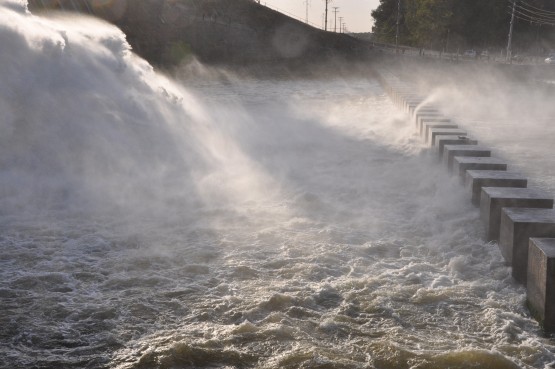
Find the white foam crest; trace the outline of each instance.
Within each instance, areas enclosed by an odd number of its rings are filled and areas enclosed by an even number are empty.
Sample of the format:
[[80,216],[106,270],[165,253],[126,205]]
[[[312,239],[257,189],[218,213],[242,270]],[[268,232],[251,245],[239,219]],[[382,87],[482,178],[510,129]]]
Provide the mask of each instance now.
[[[183,206],[199,201],[216,205],[226,201],[238,202],[255,199],[260,202],[270,193],[274,193],[270,179],[245,155],[225,130],[225,122],[191,93],[163,76],[154,72],[152,67],[132,53],[123,33],[115,27],[99,20],[82,16],[56,15],[49,18],[36,17],[28,12],[23,2],[11,1],[0,6],[0,37],[3,47],[0,62],[3,68],[0,78],[0,147],[0,174],[5,184],[0,195],[6,209],[37,213],[37,209],[68,208],[93,209],[117,206],[127,212],[165,212],[169,203],[182,202]],[[26,209],[20,204],[30,204]]]

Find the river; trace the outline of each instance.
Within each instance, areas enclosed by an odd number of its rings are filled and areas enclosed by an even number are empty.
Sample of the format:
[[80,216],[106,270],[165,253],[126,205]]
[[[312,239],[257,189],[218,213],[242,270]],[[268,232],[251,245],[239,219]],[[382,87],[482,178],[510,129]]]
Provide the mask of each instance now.
[[372,74],[363,71],[347,75],[246,77],[196,64],[179,82],[154,72],[149,65],[132,54],[119,29],[97,21],[64,17],[46,20],[27,14],[19,1],[7,1],[0,6],[0,38],[7,49],[0,54],[0,156],[0,292],[0,368],[470,368],[549,368],[555,361],[554,340],[543,335],[525,306],[525,289],[514,282],[495,244],[484,243],[478,211],[469,203],[469,194],[434,161],[405,115],[395,109]]

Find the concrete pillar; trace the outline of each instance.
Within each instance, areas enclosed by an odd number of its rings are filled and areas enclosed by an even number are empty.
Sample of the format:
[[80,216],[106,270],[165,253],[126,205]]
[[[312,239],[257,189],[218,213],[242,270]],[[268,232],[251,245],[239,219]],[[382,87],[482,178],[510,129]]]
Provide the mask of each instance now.
[[527,179],[523,176],[517,173],[498,170],[466,170],[465,185],[470,188],[471,194],[471,200],[474,205],[479,206],[482,187],[504,187],[527,188]]
[[423,138],[428,137],[430,133],[430,130],[434,128],[443,128],[456,129],[459,127],[455,124],[451,123],[447,120],[446,122],[429,122],[423,121],[423,124],[422,124],[420,133]]
[[545,332],[548,333],[555,332],[555,239],[549,238],[532,238],[529,242],[528,260],[527,269],[527,302],[532,315],[537,319]]
[[512,276],[519,282],[525,284],[527,277],[528,254],[529,240],[532,237],[555,237],[555,210],[551,209],[509,208],[503,208],[501,215],[499,243],[499,247],[504,258],[512,267]]
[[411,113],[411,109],[414,109],[423,103],[425,101],[422,99],[409,99],[405,101],[402,107],[405,112],[407,113]]
[[411,96],[403,95],[399,98],[398,102],[398,106],[404,111],[408,110],[407,109],[407,104],[412,103],[421,104],[422,100],[419,96],[415,95],[409,95]]
[[541,191],[525,188],[493,187],[483,187],[481,192],[480,209],[480,216],[486,228],[486,237],[487,241],[498,240],[500,233],[501,209],[507,207],[532,208],[547,208],[551,209],[553,206],[553,198]]
[[435,142],[434,146],[437,147],[437,151],[440,159],[443,157],[443,153],[445,145],[477,145],[478,141],[469,138],[465,136],[440,135],[439,135],[435,137]]
[[411,92],[407,92],[403,90],[399,90],[394,92],[393,99],[394,103],[399,107],[402,107],[403,104],[406,99],[410,98],[417,95]]
[[437,110],[437,108],[433,106],[425,104],[422,103],[424,102],[423,100],[420,104],[416,105],[412,105],[408,106],[408,112],[410,116],[413,116],[417,111],[424,110],[428,110],[430,109]]
[[461,177],[461,182],[464,182],[466,175],[466,170],[500,170],[505,171],[507,168],[507,164],[503,161],[497,158],[487,157],[475,157],[455,156],[453,159],[453,172]]
[[[424,117],[420,117],[417,123],[417,128],[421,135],[426,132],[425,131],[425,126],[427,125],[436,124],[440,124],[447,125],[445,124],[454,125],[456,129],[457,128],[456,124],[452,123],[450,119],[446,118],[443,116],[433,117],[429,118],[431,117],[422,116]],[[436,127],[439,128],[445,128],[443,127]],[[423,137],[427,137],[427,134]]]
[[470,157],[491,157],[491,151],[487,148],[475,145],[445,145],[443,152],[443,162],[447,164],[448,169],[451,171],[453,167],[453,158],[456,156],[461,157],[465,156]]
[[466,131],[456,128],[457,129],[451,128],[433,128],[429,130],[429,133],[427,137],[426,135],[426,142],[433,146],[435,145],[435,137],[441,135],[462,136],[467,136]]
[[429,118],[438,118],[443,119],[446,117],[436,109],[429,110],[427,109],[418,109],[412,114],[416,127],[419,127],[420,125],[419,119],[424,117]]

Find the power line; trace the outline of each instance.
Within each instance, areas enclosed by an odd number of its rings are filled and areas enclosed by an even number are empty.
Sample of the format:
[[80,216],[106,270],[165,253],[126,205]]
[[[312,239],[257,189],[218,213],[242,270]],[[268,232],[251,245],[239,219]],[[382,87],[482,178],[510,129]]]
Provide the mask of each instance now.
[[516,18],[520,20],[526,21],[542,25],[555,25],[555,12],[551,12],[532,10],[534,9],[539,9],[521,1],[518,4],[517,0],[513,0],[508,7],[508,12],[512,18]]
[[[515,18],[523,21],[532,23],[534,24],[551,26],[555,26],[555,23],[553,22],[542,22],[528,18],[524,16],[523,16],[517,12],[516,13]],[[509,12],[508,12],[509,14],[511,13]]]
[[[548,20],[540,20],[542,19],[532,17],[518,10],[515,10],[515,18],[528,22],[529,22],[541,25],[548,25],[552,26],[555,25],[555,19],[547,21]],[[512,14],[511,10],[506,11],[508,14]]]
[[547,21],[555,21],[555,16],[548,16],[541,14],[538,13],[525,8],[519,5],[517,5],[517,9],[525,14],[530,17],[538,20]]
[[551,15],[555,16],[555,11],[550,11],[538,8],[532,5],[525,2],[526,1],[521,1],[522,4],[538,11],[547,15]]

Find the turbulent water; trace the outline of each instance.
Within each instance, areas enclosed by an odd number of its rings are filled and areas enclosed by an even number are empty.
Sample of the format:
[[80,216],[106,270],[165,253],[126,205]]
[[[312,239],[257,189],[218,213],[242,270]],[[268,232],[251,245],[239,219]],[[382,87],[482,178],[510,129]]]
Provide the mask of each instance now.
[[96,20],[81,18],[36,18],[18,1],[3,1],[0,6],[0,111],[0,368],[544,368],[555,362],[555,347],[551,338],[544,337],[525,307],[525,290],[514,282],[496,246],[484,243],[477,210],[470,205],[469,196],[434,160],[414,134],[413,125],[391,105],[378,83],[367,73],[340,78],[237,78],[232,74],[196,66],[181,83],[169,81],[131,53],[122,32]]

